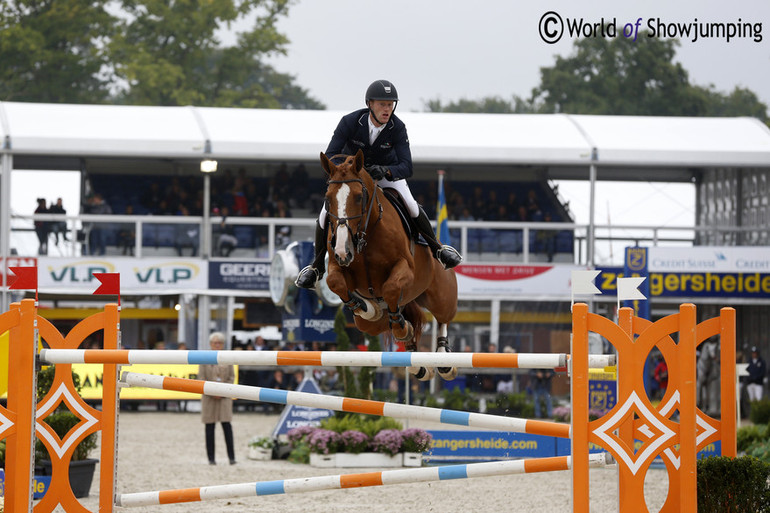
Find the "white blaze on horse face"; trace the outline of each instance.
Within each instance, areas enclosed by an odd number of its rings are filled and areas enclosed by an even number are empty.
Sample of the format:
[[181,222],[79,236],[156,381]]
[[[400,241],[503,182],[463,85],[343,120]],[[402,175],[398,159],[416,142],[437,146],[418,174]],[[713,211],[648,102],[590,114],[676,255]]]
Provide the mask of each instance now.
[[[335,251],[335,253],[339,260],[345,260],[347,255],[347,246],[349,233],[347,229],[344,225],[340,224],[337,228]],[[336,196],[337,206],[337,214],[338,218],[343,219],[347,217],[346,212],[346,206],[348,197],[350,193],[350,187],[346,184],[342,184],[338,191]]]

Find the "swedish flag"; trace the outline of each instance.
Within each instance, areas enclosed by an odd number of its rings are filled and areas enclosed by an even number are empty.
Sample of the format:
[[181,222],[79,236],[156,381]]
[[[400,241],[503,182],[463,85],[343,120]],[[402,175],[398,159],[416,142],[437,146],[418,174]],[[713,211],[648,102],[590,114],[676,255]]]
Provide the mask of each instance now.
[[438,183],[438,196],[437,217],[436,236],[441,244],[451,245],[448,223],[448,214],[443,184],[443,180],[445,172],[439,169],[438,174],[439,178]]

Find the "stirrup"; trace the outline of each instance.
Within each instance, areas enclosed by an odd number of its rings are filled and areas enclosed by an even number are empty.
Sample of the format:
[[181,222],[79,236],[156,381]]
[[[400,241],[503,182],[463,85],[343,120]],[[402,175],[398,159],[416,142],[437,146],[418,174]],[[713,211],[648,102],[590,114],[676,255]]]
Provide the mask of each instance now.
[[314,268],[310,265],[308,265],[300,271],[295,281],[295,285],[300,288],[311,289],[316,285],[321,276],[318,270]]
[[443,245],[436,253],[436,257],[445,269],[451,269],[460,264],[463,260],[463,258],[456,249],[451,246]]

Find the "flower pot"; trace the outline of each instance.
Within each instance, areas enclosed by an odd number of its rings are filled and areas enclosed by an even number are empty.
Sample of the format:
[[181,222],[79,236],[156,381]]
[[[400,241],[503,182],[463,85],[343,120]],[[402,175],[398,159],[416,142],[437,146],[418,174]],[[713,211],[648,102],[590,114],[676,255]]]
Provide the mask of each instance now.
[[336,467],[336,458],[337,454],[331,454],[325,455],[321,454],[311,453],[310,456],[310,465],[314,467],[325,468],[329,468]]
[[416,452],[404,452],[403,455],[403,466],[408,467],[422,467],[422,453]]
[[[69,479],[72,491],[76,498],[83,498],[89,496],[95,470],[95,467],[99,460],[95,459],[86,459],[84,460],[74,460],[70,462],[69,469]],[[52,476],[52,463],[48,460],[42,460],[39,462],[41,473],[40,475],[48,476]]]
[[271,460],[272,458],[273,448],[253,447],[249,447],[249,451],[247,457],[252,460]]

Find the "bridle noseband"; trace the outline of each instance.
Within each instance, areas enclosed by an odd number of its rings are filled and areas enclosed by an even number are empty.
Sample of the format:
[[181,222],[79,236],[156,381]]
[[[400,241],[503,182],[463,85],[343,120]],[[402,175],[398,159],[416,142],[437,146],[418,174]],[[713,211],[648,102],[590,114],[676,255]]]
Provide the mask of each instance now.
[[[376,185],[367,209],[366,205],[369,195],[368,189],[363,180],[359,178],[345,180],[329,180],[327,184],[341,184],[357,182],[361,184],[363,193],[361,199],[361,213],[357,215],[342,217],[336,215],[327,208],[327,214],[336,220],[337,226],[332,230],[334,234],[333,237],[336,237],[336,229],[340,226],[345,226],[350,234],[354,244],[358,253],[362,253],[366,246],[366,227],[368,227],[374,203],[377,202],[379,212],[377,220],[375,222],[375,226],[382,216],[382,206],[376,193]],[[366,211],[365,219],[363,223],[359,222],[358,229],[354,235],[348,221],[364,217],[364,211]]]

